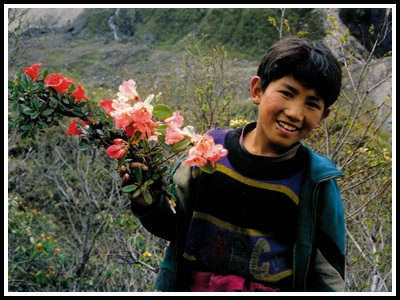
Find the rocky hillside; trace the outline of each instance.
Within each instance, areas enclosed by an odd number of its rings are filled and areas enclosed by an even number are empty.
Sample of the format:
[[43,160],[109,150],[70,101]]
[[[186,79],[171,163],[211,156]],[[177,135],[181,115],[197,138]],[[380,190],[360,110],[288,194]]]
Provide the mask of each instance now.
[[[134,9],[31,8],[26,10],[18,9],[15,15],[9,13],[9,76],[18,68],[40,62],[51,72],[61,72],[80,81],[89,88],[114,89],[123,80],[130,78],[163,81],[160,79],[171,80],[184,76],[181,66],[181,56],[182,46],[189,33],[207,33],[205,42],[209,44],[220,43],[224,44],[231,58],[237,58],[235,68],[239,73],[237,87],[239,98],[247,98],[248,82],[255,73],[259,59],[267,48],[279,38],[278,30],[273,25],[273,17],[279,23],[282,12],[278,9]],[[346,32],[347,26],[341,21],[339,9],[323,9],[287,9],[284,13],[290,27],[283,25],[282,35],[293,34],[299,31],[309,31],[307,36],[324,40],[341,60],[350,58],[343,57],[337,40],[325,32],[333,28],[329,16],[333,17],[340,32]],[[349,40],[354,52],[353,66],[355,73],[360,73],[368,56],[368,51],[358,39],[350,35]],[[379,82],[391,69],[391,56],[381,59],[373,58],[374,62],[368,72],[372,82]],[[391,92],[391,82],[389,81],[372,91],[370,98],[378,103]]]
[[[20,9],[16,12],[18,16],[22,16],[22,26],[24,30],[29,28],[48,27],[58,28],[74,24],[79,16],[84,12],[84,8],[45,8],[47,9],[39,8],[30,8],[28,9]],[[17,19],[9,24],[8,30],[11,31],[15,30],[18,25],[18,19]]]

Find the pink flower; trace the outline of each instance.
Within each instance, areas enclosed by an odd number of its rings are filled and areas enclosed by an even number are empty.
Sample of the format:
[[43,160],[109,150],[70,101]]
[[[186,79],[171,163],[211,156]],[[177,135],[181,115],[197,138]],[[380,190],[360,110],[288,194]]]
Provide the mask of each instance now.
[[150,137],[155,131],[157,126],[159,125],[159,122],[155,122],[151,120],[150,121],[143,123],[134,123],[135,129],[138,131],[142,132],[142,139]]
[[119,86],[119,91],[117,94],[119,100],[127,101],[131,100],[135,100],[135,101],[139,99],[139,96],[136,90],[136,83],[133,79],[129,79],[131,80],[125,81]]
[[186,135],[183,130],[182,130],[173,122],[167,127],[166,132],[166,136],[165,143],[170,145],[181,141],[186,138]]
[[152,119],[153,106],[147,103],[139,101],[134,104],[133,106],[128,103],[124,101],[118,100],[113,100],[112,102],[110,114],[114,119],[116,127],[124,129],[126,132],[128,137],[132,136],[138,131],[142,132],[143,134],[142,138],[146,138],[150,136],[155,130],[158,125],[158,122],[154,122]]
[[116,126],[119,128],[121,128],[125,129],[133,120],[131,114],[132,110],[133,112],[133,107],[124,101],[114,100],[111,106],[113,110],[109,114],[114,118]]
[[153,106],[147,103],[143,102],[136,102],[133,107],[131,114],[133,121],[137,123],[143,124],[150,121],[152,117]]
[[189,150],[188,154],[187,159],[182,162],[190,166],[195,166],[202,167],[207,163],[207,159],[206,159],[203,157],[201,152],[197,151],[197,149],[193,147]]
[[217,161],[224,156],[226,156],[228,152],[223,146],[219,144],[215,144],[213,138],[207,134],[203,136],[195,134],[191,140],[195,143],[193,147],[189,150],[187,159],[182,162],[190,166],[194,166],[203,167],[209,161],[211,165],[214,168],[216,160]]
[[142,102],[137,102],[132,106],[126,102],[117,100],[113,100],[112,106],[113,110],[110,112],[111,116],[115,119],[117,128],[125,128],[133,122],[143,124],[150,121],[152,117],[153,106],[149,104]]
[[166,137],[165,142],[168,144],[173,144],[181,141],[187,137],[187,135],[184,131],[180,129],[183,123],[184,118],[180,115],[179,111],[174,111],[173,116],[164,120],[164,123],[169,124],[169,125],[166,130]]
[[85,92],[80,83],[78,83],[78,87],[71,93],[70,97],[75,96],[75,99],[74,104],[79,103],[82,99],[89,100],[88,97],[85,96]]
[[120,139],[114,139],[114,145],[108,147],[106,151],[107,151],[108,155],[112,158],[120,159],[121,158],[125,155],[126,149],[125,150],[126,144],[126,143],[124,140]]
[[170,124],[174,123],[179,127],[181,127],[183,123],[184,118],[180,115],[179,111],[175,111],[173,114],[173,116],[164,120],[165,123]]
[[113,102],[114,101],[110,100],[107,99],[102,102],[100,102],[100,106],[104,109],[108,117],[110,114],[114,109],[112,106]]
[[31,77],[32,80],[37,80],[39,73],[39,67],[42,66],[42,63],[38,63],[40,64],[35,64],[31,66],[33,67],[28,67],[24,68],[24,72]]

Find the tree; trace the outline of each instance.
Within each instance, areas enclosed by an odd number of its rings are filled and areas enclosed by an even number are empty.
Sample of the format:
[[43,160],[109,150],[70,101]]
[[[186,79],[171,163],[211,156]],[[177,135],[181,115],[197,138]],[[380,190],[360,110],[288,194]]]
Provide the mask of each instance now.
[[201,132],[220,126],[229,126],[231,114],[231,105],[233,97],[235,93],[231,87],[237,75],[232,68],[234,61],[229,61],[227,57],[227,52],[223,46],[213,46],[210,48],[202,46],[202,41],[205,36],[203,35],[199,38],[192,36],[188,37],[185,50],[185,55],[182,56],[183,62],[183,66],[186,76],[184,84],[185,100],[183,106],[186,111],[192,114],[191,118],[197,126],[196,127]]

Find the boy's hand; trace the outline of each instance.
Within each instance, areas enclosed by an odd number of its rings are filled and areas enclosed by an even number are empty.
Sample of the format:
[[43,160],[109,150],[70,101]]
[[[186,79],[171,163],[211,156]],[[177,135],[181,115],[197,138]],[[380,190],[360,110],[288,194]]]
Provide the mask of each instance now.
[[[120,171],[119,174],[122,179],[121,186],[123,187],[135,183],[135,179],[134,176],[130,176],[130,175],[126,167],[124,165],[120,167]],[[140,167],[144,172],[148,171],[148,167],[144,164],[136,162],[131,162],[129,165],[129,169],[133,171],[136,167]],[[133,201],[137,204],[146,206],[151,205],[145,201],[143,196],[142,194],[137,197],[137,198],[133,199]],[[132,201],[133,191],[132,193],[128,193],[128,198]]]

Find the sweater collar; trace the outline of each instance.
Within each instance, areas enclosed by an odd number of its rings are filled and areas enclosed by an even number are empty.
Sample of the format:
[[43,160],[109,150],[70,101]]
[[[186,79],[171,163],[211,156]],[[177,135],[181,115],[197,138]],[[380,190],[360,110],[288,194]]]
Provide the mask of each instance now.
[[300,142],[296,143],[291,149],[284,153],[278,156],[270,156],[253,154],[246,149],[244,145],[244,136],[249,132],[255,128],[257,124],[257,122],[251,122],[243,127],[239,140],[239,142],[240,146],[245,153],[250,156],[258,157],[263,158],[267,161],[272,162],[279,162],[288,160],[292,158],[296,155],[298,150],[300,146]]

